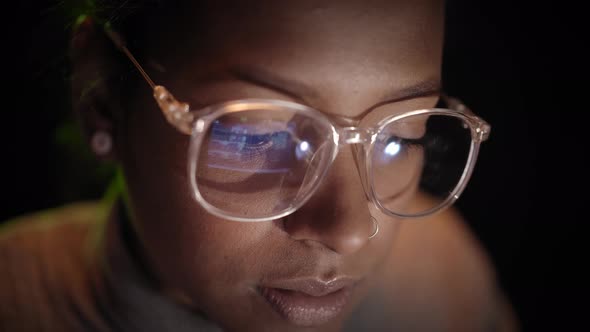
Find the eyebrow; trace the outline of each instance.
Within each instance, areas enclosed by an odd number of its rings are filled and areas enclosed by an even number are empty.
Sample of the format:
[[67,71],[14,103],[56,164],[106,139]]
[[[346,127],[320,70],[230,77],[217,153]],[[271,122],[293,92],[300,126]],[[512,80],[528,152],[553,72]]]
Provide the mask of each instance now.
[[[274,90],[300,101],[315,100],[319,99],[319,95],[315,90],[301,82],[280,76],[263,68],[251,66],[236,66],[229,69],[229,73],[236,79]],[[384,104],[398,102],[410,99],[421,97],[436,95],[441,93],[441,84],[439,78],[430,78],[383,95],[378,103],[367,109],[364,113]]]

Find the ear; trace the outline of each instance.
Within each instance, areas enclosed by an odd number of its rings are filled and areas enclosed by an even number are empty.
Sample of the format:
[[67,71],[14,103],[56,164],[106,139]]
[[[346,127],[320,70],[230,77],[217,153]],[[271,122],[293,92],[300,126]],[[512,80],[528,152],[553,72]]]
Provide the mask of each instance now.
[[88,143],[93,147],[96,142],[96,135],[102,136],[98,140],[104,143],[105,134],[110,136],[112,141],[111,148],[100,152],[92,148],[100,159],[116,160],[118,129],[122,124],[123,116],[119,101],[119,95],[114,92],[120,90],[115,84],[114,77],[118,77],[121,67],[116,59],[118,55],[110,40],[106,36],[101,26],[95,23],[93,19],[87,16],[83,16],[78,19],[74,27],[69,50],[71,71],[71,98],[73,110],[79,120]]

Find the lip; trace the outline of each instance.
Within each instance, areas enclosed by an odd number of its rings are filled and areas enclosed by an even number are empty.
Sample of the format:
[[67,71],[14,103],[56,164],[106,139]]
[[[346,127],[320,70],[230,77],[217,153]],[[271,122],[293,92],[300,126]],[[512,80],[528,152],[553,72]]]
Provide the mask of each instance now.
[[339,314],[344,308],[348,302],[353,289],[358,280],[351,278],[337,278],[329,281],[325,281],[315,278],[307,278],[303,279],[294,279],[272,282],[259,287],[259,293],[281,317],[295,325],[302,326],[316,326],[327,322]]

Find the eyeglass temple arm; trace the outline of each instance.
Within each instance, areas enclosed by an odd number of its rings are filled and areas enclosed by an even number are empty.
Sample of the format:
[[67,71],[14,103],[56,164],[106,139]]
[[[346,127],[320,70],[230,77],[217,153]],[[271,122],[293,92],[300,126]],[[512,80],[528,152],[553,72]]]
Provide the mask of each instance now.
[[107,35],[119,50],[124,53],[127,57],[133,64],[138,70],[153,90],[156,88],[156,85],[136,59],[126,46],[125,42],[121,35],[113,30],[107,22],[104,29]]
[[[160,108],[164,114],[169,123],[182,132],[189,135],[192,133],[192,124],[194,121],[194,115],[188,111],[191,109],[188,103],[180,102],[164,87],[160,85],[156,85],[126,46],[125,42],[122,36],[112,29],[111,25],[108,23],[104,25],[104,31],[118,49],[126,55],[153,90],[153,95]],[[441,94],[441,99],[446,102],[450,108],[465,113],[477,122],[476,130],[481,141],[487,140],[491,128],[489,124],[482,119],[478,117],[464,104],[458,99],[449,96],[445,94]]]
[[125,54],[153,90],[153,96],[158,104],[165,117],[169,123],[182,132],[189,135],[192,133],[192,124],[194,120],[194,115],[189,112],[190,108],[189,104],[184,102],[180,102],[164,87],[160,85],[156,85],[147,73],[128,49],[122,36],[112,29],[111,25],[108,23],[104,25],[104,31],[118,49]]

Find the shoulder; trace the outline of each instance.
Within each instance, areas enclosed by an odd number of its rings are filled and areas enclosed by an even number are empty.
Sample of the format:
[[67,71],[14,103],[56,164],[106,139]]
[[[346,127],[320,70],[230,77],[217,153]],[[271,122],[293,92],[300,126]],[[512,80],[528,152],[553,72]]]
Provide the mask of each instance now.
[[[62,258],[70,258],[81,252],[77,250],[70,250],[76,248],[81,249],[86,241],[86,237],[100,218],[102,212],[100,204],[92,202],[76,203],[53,209],[30,214],[5,222],[0,228],[0,250],[3,254],[0,258],[5,263],[9,263],[8,260],[16,265],[20,265],[29,262],[36,258],[41,259],[50,257],[57,253],[71,253]],[[24,256],[29,259],[24,261],[11,259],[15,256]]]
[[0,265],[2,269],[0,276],[0,320],[4,324],[19,323],[18,329],[35,330],[38,326],[30,324],[38,324],[52,320],[54,315],[60,314],[59,309],[76,303],[76,294],[85,287],[84,273],[88,267],[89,257],[92,250],[91,234],[97,224],[101,214],[100,203],[76,203],[59,208],[31,214],[4,223],[0,229]]
[[494,269],[485,251],[456,210],[449,209],[441,213],[424,219],[402,221],[390,256],[383,268],[376,283],[379,294],[372,297],[376,302],[389,308],[391,312],[387,317],[401,322],[405,330],[427,330],[448,331],[512,331],[516,329],[512,312],[497,282]]

